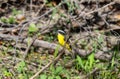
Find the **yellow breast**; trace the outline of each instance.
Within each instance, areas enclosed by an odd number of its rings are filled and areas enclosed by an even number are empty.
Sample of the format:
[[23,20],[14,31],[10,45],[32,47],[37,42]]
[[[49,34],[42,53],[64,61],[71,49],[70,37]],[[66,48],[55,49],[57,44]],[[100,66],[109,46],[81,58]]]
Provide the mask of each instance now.
[[65,43],[65,39],[64,35],[58,33],[57,38],[58,36],[58,41],[60,44],[60,45],[64,46],[64,44],[66,48],[70,50],[71,50],[69,44]]

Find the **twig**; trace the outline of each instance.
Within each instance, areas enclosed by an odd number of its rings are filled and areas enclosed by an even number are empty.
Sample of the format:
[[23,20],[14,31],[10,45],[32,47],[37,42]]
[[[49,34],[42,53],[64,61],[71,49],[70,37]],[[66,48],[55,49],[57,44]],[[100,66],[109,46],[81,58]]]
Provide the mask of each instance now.
[[30,43],[27,48],[23,57],[23,59],[25,59],[30,49],[30,48],[36,39],[37,39],[38,35],[36,35]]
[[53,63],[55,63],[58,59],[59,61],[59,59],[64,53],[64,49],[66,48],[63,48],[57,57],[52,61],[49,62],[51,63],[49,63],[44,67],[40,70],[34,75],[29,79],[34,79],[36,77],[40,74],[46,69]]
[[[22,33],[23,28],[25,28],[26,25],[32,22],[37,21],[37,20],[48,14],[58,7],[61,6],[62,2],[59,5],[54,8],[48,11],[49,11],[39,17],[36,17],[31,20],[27,20],[19,24],[19,25],[23,23],[25,23],[19,32],[19,33],[18,33],[19,35]],[[27,53],[29,50],[34,41],[37,37],[35,37],[35,38],[28,47],[25,53],[24,58],[26,57]],[[18,43],[18,40],[16,40],[16,45]],[[16,50],[16,47],[15,50]],[[32,0],[31,0],[32,1]],[[25,23],[26,22],[26,23]]]
[[36,21],[41,18],[53,11],[55,9],[59,7],[64,3],[62,1],[59,5],[52,9],[51,9],[42,15],[38,17],[33,18],[32,20],[27,20],[23,22],[27,22],[28,25],[30,23]]
[[43,71],[50,66],[53,62],[52,60],[50,63],[49,63],[39,71],[34,75],[29,79],[34,79],[36,77]]
[[32,0],[30,0],[30,12],[32,16],[32,4],[33,6]]
[[84,14],[87,15],[91,14],[95,12],[102,11],[100,10],[104,9],[109,6],[115,4],[115,2],[112,2],[102,7],[92,11]]
[[82,79],[90,78],[88,77],[98,71],[100,70],[97,68],[94,69],[94,70],[89,73],[84,77]]
[[38,15],[45,5],[45,1],[44,3],[41,7],[37,12],[35,15],[36,17]]
[[85,16],[89,15],[95,12],[98,12],[102,10],[111,5],[115,4],[115,2],[112,2],[108,4],[100,8],[99,8],[87,13],[83,12],[79,15],[78,20],[82,15],[82,17]]

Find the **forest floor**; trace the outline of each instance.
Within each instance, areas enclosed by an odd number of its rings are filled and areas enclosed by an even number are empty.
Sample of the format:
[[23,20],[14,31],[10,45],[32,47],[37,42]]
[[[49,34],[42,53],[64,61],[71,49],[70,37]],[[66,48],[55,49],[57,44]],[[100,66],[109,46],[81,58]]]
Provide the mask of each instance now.
[[[119,79],[120,77],[120,46],[119,48],[120,42],[119,38],[120,30],[120,0],[4,0],[0,2],[0,79]],[[65,32],[64,36],[65,38],[65,44],[63,45],[60,44],[57,37],[59,29]]]

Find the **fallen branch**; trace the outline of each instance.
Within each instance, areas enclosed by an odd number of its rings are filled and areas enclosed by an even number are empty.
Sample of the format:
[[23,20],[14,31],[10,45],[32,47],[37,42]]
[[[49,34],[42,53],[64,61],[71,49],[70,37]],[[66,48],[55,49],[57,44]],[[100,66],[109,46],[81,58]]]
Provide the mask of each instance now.
[[[63,48],[63,47],[58,45],[59,44],[51,43],[50,43],[46,41],[36,39],[33,44],[33,46],[36,46],[50,49],[55,49],[59,46],[59,50],[60,52]],[[29,42],[27,41],[32,42],[33,39],[31,38],[26,38],[17,36],[13,36],[4,34],[0,34],[0,39],[11,41],[12,40],[18,40],[18,42],[22,42],[26,44]],[[65,49],[65,53],[71,53],[66,49]]]
[[[59,46],[58,52],[59,51],[60,52],[63,48],[64,47],[57,45],[59,44],[51,43],[50,43],[46,41],[36,39],[32,45],[35,46],[36,46],[49,49],[55,49]],[[18,37],[17,41],[18,39],[20,43],[21,42],[22,42],[26,44],[29,42],[27,41],[32,42],[33,39],[31,38],[23,38],[16,36],[12,36],[4,34],[0,34],[0,38],[7,40],[10,40],[8,41],[12,40],[16,40],[16,37],[17,39]],[[103,53],[105,52],[103,52],[99,51],[101,52],[96,52],[95,54],[95,58],[98,59],[107,61],[111,59],[111,55],[105,54]],[[83,57],[84,57],[90,54],[91,52],[92,51],[81,50],[83,49],[74,48],[73,52],[74,52]],[[65,49],[65,53],[67,54],[71,54],[71,52],[69,50]]]

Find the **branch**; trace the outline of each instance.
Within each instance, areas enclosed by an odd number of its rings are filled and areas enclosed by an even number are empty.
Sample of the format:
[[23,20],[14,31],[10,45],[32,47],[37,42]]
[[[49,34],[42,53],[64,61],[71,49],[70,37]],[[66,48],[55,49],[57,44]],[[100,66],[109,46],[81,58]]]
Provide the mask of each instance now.
[[52,61],[49,62],[51,63],[49,63],[44,67],[40,70],[34,75],[29,79],[34,79],[36,77],[40,74],[46,69],[53,63],[55,63],[58,59],[59,61],[59,59],[64,53],[64,47],[61,52],[62,53],[58,53],[60,54]]
[[[46,41],[36,39],[32,45],[35,46],[46,48],[51,49],[55,49],[59,46],[59,47],[58,51],[60,52],[64,47],[57,45],[59,44],[51,43],[50,43]],[[4,34],[0,34],[0,38],[7,40],[16,40],[17,37],[20,43],[21,42],[22,42],[26,44],[28,43],[29,42],[27,41],[32,42],[33,39],[31,38],[21,38],[17,36],[12,36]],[[95,58],[98,59],[107,61],[111,59],[111,55],[106,54],[105,55],[103,51],[99,51],[95,53]],[[81,49],[75,48],[71,51],[74,52],[83,57],[84,57],[90,54],[92,52],[90,51],[83,50]],[[69,50],[65,49],[64,49],[66,54],[71,54],[71,52]]]

